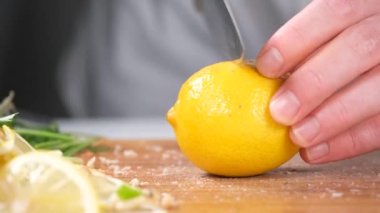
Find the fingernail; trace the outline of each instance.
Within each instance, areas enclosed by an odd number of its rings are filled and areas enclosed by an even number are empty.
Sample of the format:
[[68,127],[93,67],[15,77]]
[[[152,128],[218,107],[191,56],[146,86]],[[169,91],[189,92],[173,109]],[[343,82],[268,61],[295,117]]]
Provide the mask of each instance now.
[[325,156],[329,153],[329,145],[327,143],[323,143],[314,146],[307,149],[306,150],[307,159],[310,161],[314,161],[321,158]]
[[300,103],[297,97],[290,91],[285,91],[277,97],[276,97],[271,101],[270,106],[270,111],[272,116],[276,121],[286,125],[290,125],[299,110],[300,106]]
[[318,121],[318,120],[313,117],[309,117],[300,123],[294,126],[291,131],[293,138],[294,142],[303,147],[307,147],[318,134],[320,130],[320,125]]
[[273,47],[269,49],[260,56],[258,57],[257,62],[257,67],[260,72],[262,71],[264,75],[266,75],[269,77],[277,77],[277,72],[278,74],[284,62],[283,56],[282,55],[279,50]]

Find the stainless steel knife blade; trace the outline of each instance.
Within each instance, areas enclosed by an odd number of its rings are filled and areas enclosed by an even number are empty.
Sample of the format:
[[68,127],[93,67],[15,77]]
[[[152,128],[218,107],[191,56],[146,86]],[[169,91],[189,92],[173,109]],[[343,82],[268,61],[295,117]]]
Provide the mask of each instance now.
[[202,0],[201,4],[203,12],[210,30],[211,35],[225,57],[230,60],[238,59],[242,59],[244,55],[244,47],[242,42],[241,35],[236,22],[236,19],[234,18],[232,9],[229,4],[227,0]]

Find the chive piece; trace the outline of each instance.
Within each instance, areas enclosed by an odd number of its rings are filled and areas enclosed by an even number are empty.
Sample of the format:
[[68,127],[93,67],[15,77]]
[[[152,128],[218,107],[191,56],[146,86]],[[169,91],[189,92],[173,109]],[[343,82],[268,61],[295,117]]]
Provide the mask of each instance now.
[[20,135],[24,135],[29,136],[27,135],[34,136],[43,137],[65,140],[72,140],[73,138],[73,137],[67,134],[59,133],[55,133],[50,131],[31,129],[19,128],[15,128],[16,132],[20,134]]
[[142,195],[142,191],[140,190],[127,185],[121,185],[117,190],[117,194],[119,199],[124,200],[128,200],[134,198],[135,198]]
[[93,143],[93,141],[84,141],[86,142],[81,142],[74,145],[70,147],[63,151],[64,156],[72,156],[85,149]]
[[50,149],[51,147],[55,147],[60,145],[63,142],[61,141],[55,140],[53,141],[45,141],[42,143],[38,143],[34,145],[34,148],[37,149]]

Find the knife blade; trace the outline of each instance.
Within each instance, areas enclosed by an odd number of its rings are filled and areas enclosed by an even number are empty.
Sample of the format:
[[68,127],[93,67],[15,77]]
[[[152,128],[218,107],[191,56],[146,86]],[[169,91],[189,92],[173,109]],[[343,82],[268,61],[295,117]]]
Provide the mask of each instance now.
[[236,19],[234,18],[232,9],[227,0],[203,0],[201,3],[201,8],[203,12],[206,19],[206,22],[210,30],[211,35],[218,46],[222,54],[230,60],[243,59],[244,55],[244,46],[242,42],[241,35],[236,22]]

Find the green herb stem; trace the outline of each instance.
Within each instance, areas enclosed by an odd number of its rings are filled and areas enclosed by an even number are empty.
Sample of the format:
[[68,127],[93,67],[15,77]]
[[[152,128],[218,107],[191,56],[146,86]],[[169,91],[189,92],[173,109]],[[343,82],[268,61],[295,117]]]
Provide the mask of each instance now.
[[73,137],[69,135],[60,133],[55,133],[50,131],[33,129],[17,128],[15,128],[16,132],[20,134],[20,135],[24,135],[38,137],[44,137],[54,139],[65,140],[70,141],[68,140],[73,140]]
[[72,156],[88,147],[94,142],[92,141],[83,141],[85,142],[77,143],[76,142],[75,146],[72,146],[63,151],[63,154],[66,156]]
[[34,145],[34,148],[39,149],[56,149],[63,150],[72,146],[75,146],[79,143],[75,141],[69,141],[71,142],[65,141],[43,141],[45,142],[38,143]]
[[45,141],[42,143],[38,143],[34,145],[34,148],[39,149],[44,149],[58,146],[58,145],[62,144],[62,141],[58,141],[56,140],[54,141]]

